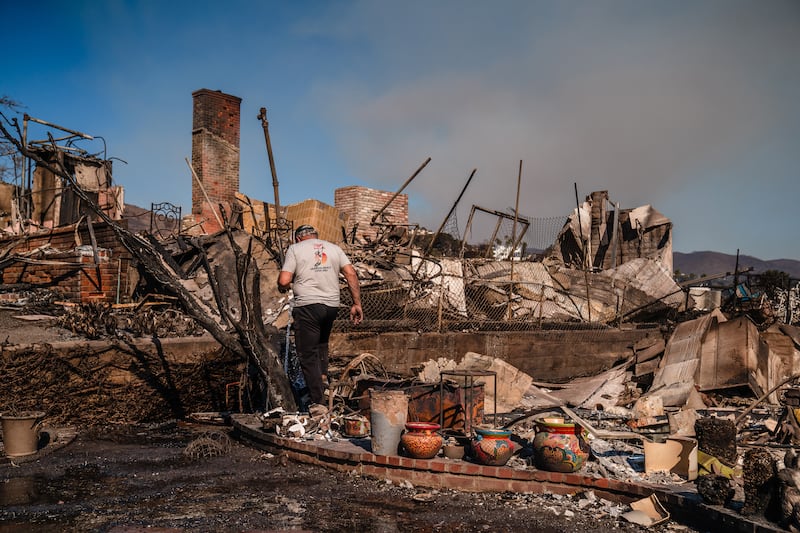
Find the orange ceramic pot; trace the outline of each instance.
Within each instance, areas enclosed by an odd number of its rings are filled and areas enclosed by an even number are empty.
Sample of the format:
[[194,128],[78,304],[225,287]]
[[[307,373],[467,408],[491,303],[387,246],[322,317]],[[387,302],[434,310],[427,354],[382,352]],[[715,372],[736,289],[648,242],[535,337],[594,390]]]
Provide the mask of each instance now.
[[401,437],[401,445],[406,454],[413,458],[424,459],[429,459],[435,457],[441,448],[443,443],[443,438],[438,432],[441,426],[435,423],[417,422],[409,422],[405,424],[406,431]]

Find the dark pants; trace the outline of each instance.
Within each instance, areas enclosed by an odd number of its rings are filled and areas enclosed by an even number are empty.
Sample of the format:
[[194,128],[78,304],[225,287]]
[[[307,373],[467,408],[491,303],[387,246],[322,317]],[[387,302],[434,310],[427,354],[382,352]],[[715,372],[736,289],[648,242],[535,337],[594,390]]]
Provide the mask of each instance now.
[[321,378],[328,373],[329,348],[328,343],[333,324],[339,309],[321,304],[312,304],[293,308],[293,325],[295,333],[295,343],[296,351],[310,395],[312,403],[325,404],[324,394],[325,386]]

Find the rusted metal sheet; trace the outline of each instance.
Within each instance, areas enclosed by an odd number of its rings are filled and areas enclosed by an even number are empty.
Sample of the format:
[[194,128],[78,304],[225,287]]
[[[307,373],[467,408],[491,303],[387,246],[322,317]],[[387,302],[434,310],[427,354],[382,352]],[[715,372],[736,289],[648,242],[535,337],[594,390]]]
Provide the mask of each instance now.
[[652,387],[654,389],[679,383],[689,383],[694,381],[700,358],[700,349],[702,345],[703,338],[711,324],[712,320],[717,320],[716,315],[712,313],[697,319],[679,324],[675,330],[667,346],[660,370],[656,373]]
[[702,354],[699,369],[695,381],[700,391],[729,388],[748,385],[748,328],[738,320],[734,321],[712,324],[707,333],[701,349]]
[[408,420],[413,421],[440,423],[440,413],[443,418],[441,429],[464,430],[467,398],[471,404],[471,424],[475,426],[483,423],[484,413],[485,395],[483,383],[476,383],[469,389],[445,381],[440,392],[440,384],[422,384],[392,383],[376,379],[365,379],[358,382],[353,397],[356,398],[359,411],[363,416],[370,416],[370,403],[368,389],[373,388],[399,390],[405,391],[409,397]]

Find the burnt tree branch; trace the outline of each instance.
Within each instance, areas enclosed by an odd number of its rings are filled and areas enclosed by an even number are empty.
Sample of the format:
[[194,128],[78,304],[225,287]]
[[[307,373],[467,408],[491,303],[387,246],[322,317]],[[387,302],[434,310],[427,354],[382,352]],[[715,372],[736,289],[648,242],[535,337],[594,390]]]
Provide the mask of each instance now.
[[[268,401],[271,407],[281,406],[288,410],[296,410],[296,404],[286,375],[280,362],[277,348],[272,341],[277,329],[272,334],[268,333],[265,325],[261,322],[260,289],[258,269],[249,254],[244,254],[233,238],[230,228],[226,228],[229,246],[236,259],[237,296],[241,310],[240,316],[247,318],[243,322],[233,319],[223,303],[233,296],[219,293],[225,285],[216,283],[215,273],[206,260],[204,264],[219,310],[208,306],[188,289],[187,284],[192,280],[181,280],[183,272],[177,272],[171,257],[165,257],[165,251],[158,249],[145,239],[127,230],[108,216],[85,192],[59,159],[57,165],[51,164],[29,149],[5,127],[4,121],[12,124],[19,133],[16,120],[10,121],[1,112],[0,133],[24,156],[66,181],[75,193],[94,214],[111,228],[122,245],[137,259],[148,274],[168,293],[176,297],[186,312],[225,348],[254,364],[265,381]],[[214,316],[227,318],[235,333],[224,328],[224,320],[216,320]],[[51,136],[51,144],[56,148]]]

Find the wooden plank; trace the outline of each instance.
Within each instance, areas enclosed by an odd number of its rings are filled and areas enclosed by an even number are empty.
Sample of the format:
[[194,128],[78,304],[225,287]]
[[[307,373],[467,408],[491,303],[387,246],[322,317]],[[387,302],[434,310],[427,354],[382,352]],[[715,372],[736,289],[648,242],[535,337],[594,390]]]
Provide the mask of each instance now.
[[636,363],[634,370],[634,377],[638,378],[646,375],[655,373],[660,363],[660,361],[656,359],[654,359],[641,363]]
[[646,349],[658,343],[660,339],[656,338],[645,338],[638,341],[634,344],[633,348],[635,352],[638,352]]
[[642,363],[655,358],[664,353],[666,346],[664,339],[654,339],[656,342],[645,348],[639,349],[634,348],[637,363]]

